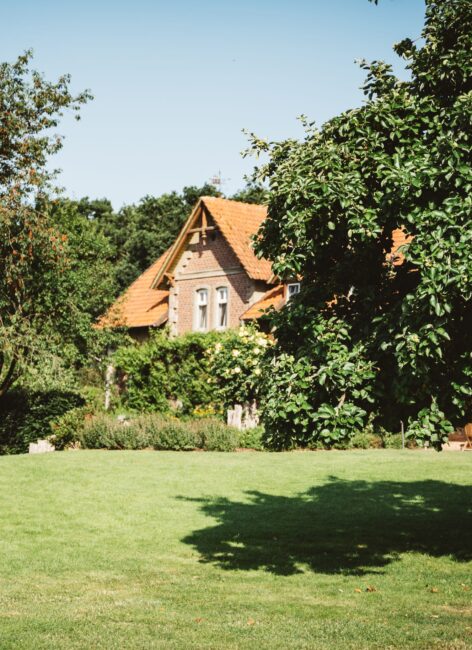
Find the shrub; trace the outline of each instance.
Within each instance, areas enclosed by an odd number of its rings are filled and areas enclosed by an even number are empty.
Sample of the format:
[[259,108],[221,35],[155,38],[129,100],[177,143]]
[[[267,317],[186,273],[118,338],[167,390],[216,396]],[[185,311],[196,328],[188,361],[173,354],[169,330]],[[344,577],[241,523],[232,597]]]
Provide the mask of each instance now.
[[442,449],[442,445],[446,443],[448,439],[448,435],[454,431],[454,428],[444,414],[439,408],[436,399],[432,398],[430,407],[423,408],[417,415],[416,418],[410,418],[408,422],[408,427],[406,432],[406,436],[409,440],[413,441],[419,446],[423,446],[426,442],[432,447],[439,451]]
[[[283,333],[269,355],[270,359],[263,366],[262,397],[260,401],[261,419],[266,432],[264,439],[267,446],[276,449],[289,449],[299,446],[303,447],[349,445],[349,440],[356,432],[364,430],[368,420],[368,411],[372,398],[373,363],[366,359],[362,345],[352,344],[351,334],[341,321],[332,318],[325,322],[321,316],[313,312],[309,325],[303,332],[303,346],[301,350],[285,351],[282,342],[289,349],[298,344],[291,333],[286,339]],[[293,306],[287,311],[296,312],[297,307]]]
[[51,433],[50,424],[69,411],[83,405],[85,400],[79,393],[58,390],[31,392],[24,390],[16,390],[9,392],[0,399],[0,454],[7,454],[24,453],[28,451],[29,443],[41,438],[47,438]]
[[262,439],[263,441],[264,430],[262,426],[258,426],[250,429],[246,429],[239,431],[239,443],[240,447],[249,449],[260,450],[264,449]]
[[[390,449],[402,449],[402,438],[401,434],[389,434],[383,436],[383,447]],[[408,447],[411,447],[412,445],[410,441],[406,441]]]
[[210,451],[232,451],[240,445],[238,431],[226,425],[221,421],[214,418],[191,420],[186,421],[170,416],[164,416],[160,414],[151,413],[138,416],[126,421],[119,421],[116,417],[105,414],[97,415],[84,421],[79,439],[80,444],[86,448],[115,450],[124,449],[138,449],[153,448],[157,450],[168,450],[185,451],[197,449],[202,449]]
[[202,420],[194,422],[194,429],[201,441],[201,447],[207,451],[234,451],[240,444],[239,431],[232,427],[228,426],[221,421],[214,418],[212,419]]
[[356,449],[383,448],[383,441],[380,436],[370,432],[366,431],[356,432],[350,440],[349,447]]
[[184,451],[192,450],[196,448],[202,447],[201,440],[194,428],[188,423],[183,422],[177,419],[169,419],[159,431],[155,431],[152,442],[153,447],[158,450],[171,450]]
[[218,397],[226,409],[232,408],[234,404],[244,404],[251,403],[258,398],[261,379],[263,360],[267,348],[273,344],[269,337],[252,326],[243,326],[238,330],[229,330],[221,335],[220,339],[210,348],[208,355],[211,380],[216,388]]
[[89,415],[89,409],[86,407],[78,407],[67,412],[54,421],[50,422],[51,434],[48,438],[57,450],[61,450],[70,448],[79,447],[82,445],[86,416]]
[[83,429],[82,438],[83,446],[87,448],[98,449],[102,448],[112,450],[129,449],[133,450],[146,448],[150,446],[151,440],[147,429],[132,422],[124,421],[120,421],[114,417],[104,414],[100,414],[93,417],[86,421]]
[[135,411],[160,412],[172,412],[172,404],[183,414],[190,414],[199,409],[204,412],[209,408],[212,412],[217,411],[215,386],[210,380],[209,365],[206,351],[222,335],[216,332],[203,333],[191,333],[184,336],[170,338],[168,332],[159,330],[152,335],[150,340],[142,344],[124,347],[118,350],[115,356],[115,361],[123,386],[122,400],[124,405]]

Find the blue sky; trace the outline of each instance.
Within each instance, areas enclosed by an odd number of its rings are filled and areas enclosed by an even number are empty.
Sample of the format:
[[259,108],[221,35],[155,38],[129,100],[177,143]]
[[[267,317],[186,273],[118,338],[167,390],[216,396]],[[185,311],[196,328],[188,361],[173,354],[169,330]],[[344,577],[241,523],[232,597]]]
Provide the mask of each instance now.
[[192,184],[201,185],[221,169],[224,191],[229,194],[244,185],[243,175],[251,171],[254,161],[241,159],[240,152],[246,145],[243,127],[271,140],[303,135],[296,117],[303,113],[319,124],[343,110],[360,104],[363,74],[353,62],[358,58],[390,60],[401,74],[402,67],[390,46],[405,36],[416,38],[421,32],[424,15],[424,0],[380,0],[379,7],[363,0],[97,0],[0,0],[0,60],[12,60],[22,51],[32,46],[35,54],[34,66],[51,79],[65,72],[71,73],[74,90],[91,89],[96,99],[83,109],[81,122],[66,118],[58,131],[66,137],[63,151],[53,161],[63,170],[59,179],[69,197],[110,197],[115,208],[138,200],[146,194],[156,195]]

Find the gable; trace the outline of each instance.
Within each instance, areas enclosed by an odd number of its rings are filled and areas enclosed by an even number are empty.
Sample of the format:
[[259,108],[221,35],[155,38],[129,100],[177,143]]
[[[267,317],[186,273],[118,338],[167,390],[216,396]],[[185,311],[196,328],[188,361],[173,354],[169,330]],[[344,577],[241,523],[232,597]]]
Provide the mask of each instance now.
[[236,272],[245,272],[237,256],[229,245],[218,227],[212,219],[208,219],[208,227],[211,228],[204,237],[201,232],[194,232],[191,237],[188,237],[185,245],[170,267],[168,273],[175,280],[190,276],[194,277]]
[[215,229],[219,230],[241,265],[251,279],[269,282],[272,276],[271,265],[267,260],[257,258],[252,247],[252,238],[257,232],[267,213],[266,206],[247,204],[230,200],[212,197],[202,197],[179,234],[161,268],[155,278],[152,287],[157,288],[171,278],[177,263],[192,237],[198,232],[205,240]]

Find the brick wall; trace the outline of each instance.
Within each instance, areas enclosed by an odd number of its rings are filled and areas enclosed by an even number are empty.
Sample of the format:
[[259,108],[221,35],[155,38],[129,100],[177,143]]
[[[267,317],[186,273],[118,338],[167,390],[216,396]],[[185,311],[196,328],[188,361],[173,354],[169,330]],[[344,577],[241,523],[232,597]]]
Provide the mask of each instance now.
[[208,329],[214,329],[216,316],[216,289],[220,287],[228,287],[228,327],[238,327],[242,314],[254,300],[255,284],[247,275],[236,256],[219,231],[209,231],[205,240],[198,234],[193,236],[193,243],[189,243],[174,268],[174,284],[171,289],[169,301],[169,320],[172,330],[176,335],[191,331],[194,327],[194,321],[196,290],[203,288],[208,289]]

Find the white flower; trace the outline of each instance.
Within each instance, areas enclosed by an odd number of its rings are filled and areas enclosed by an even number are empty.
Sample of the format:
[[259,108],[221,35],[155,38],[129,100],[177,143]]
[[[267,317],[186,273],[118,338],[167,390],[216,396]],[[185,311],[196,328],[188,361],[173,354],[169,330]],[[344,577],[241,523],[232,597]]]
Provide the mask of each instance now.
[[256,354],[257,355],[261,353],[261,349],[257,347],[256,346],[253,350],[254,354]]
[[241,368],[238,366],[236,366],[233,370],[233,374],[237,374],[241,372]]
[[240,351],[237,349],[233,349],[232,352],[232,356],[234,357],[238,357],[240,355]]
[[214,347],[214,351],[217,352],[221,351],[222,347],[222,344],[220,343],[216,343]]
[[255,376],[256,375],[260,375],[261,374],[261,370],[260,368],[256,368],[254,371]]
[[262,337],[258,337],[256,340],[257,345],[258,345],[261,347],[266,347],[267,345],[267,339],[266,339]]

